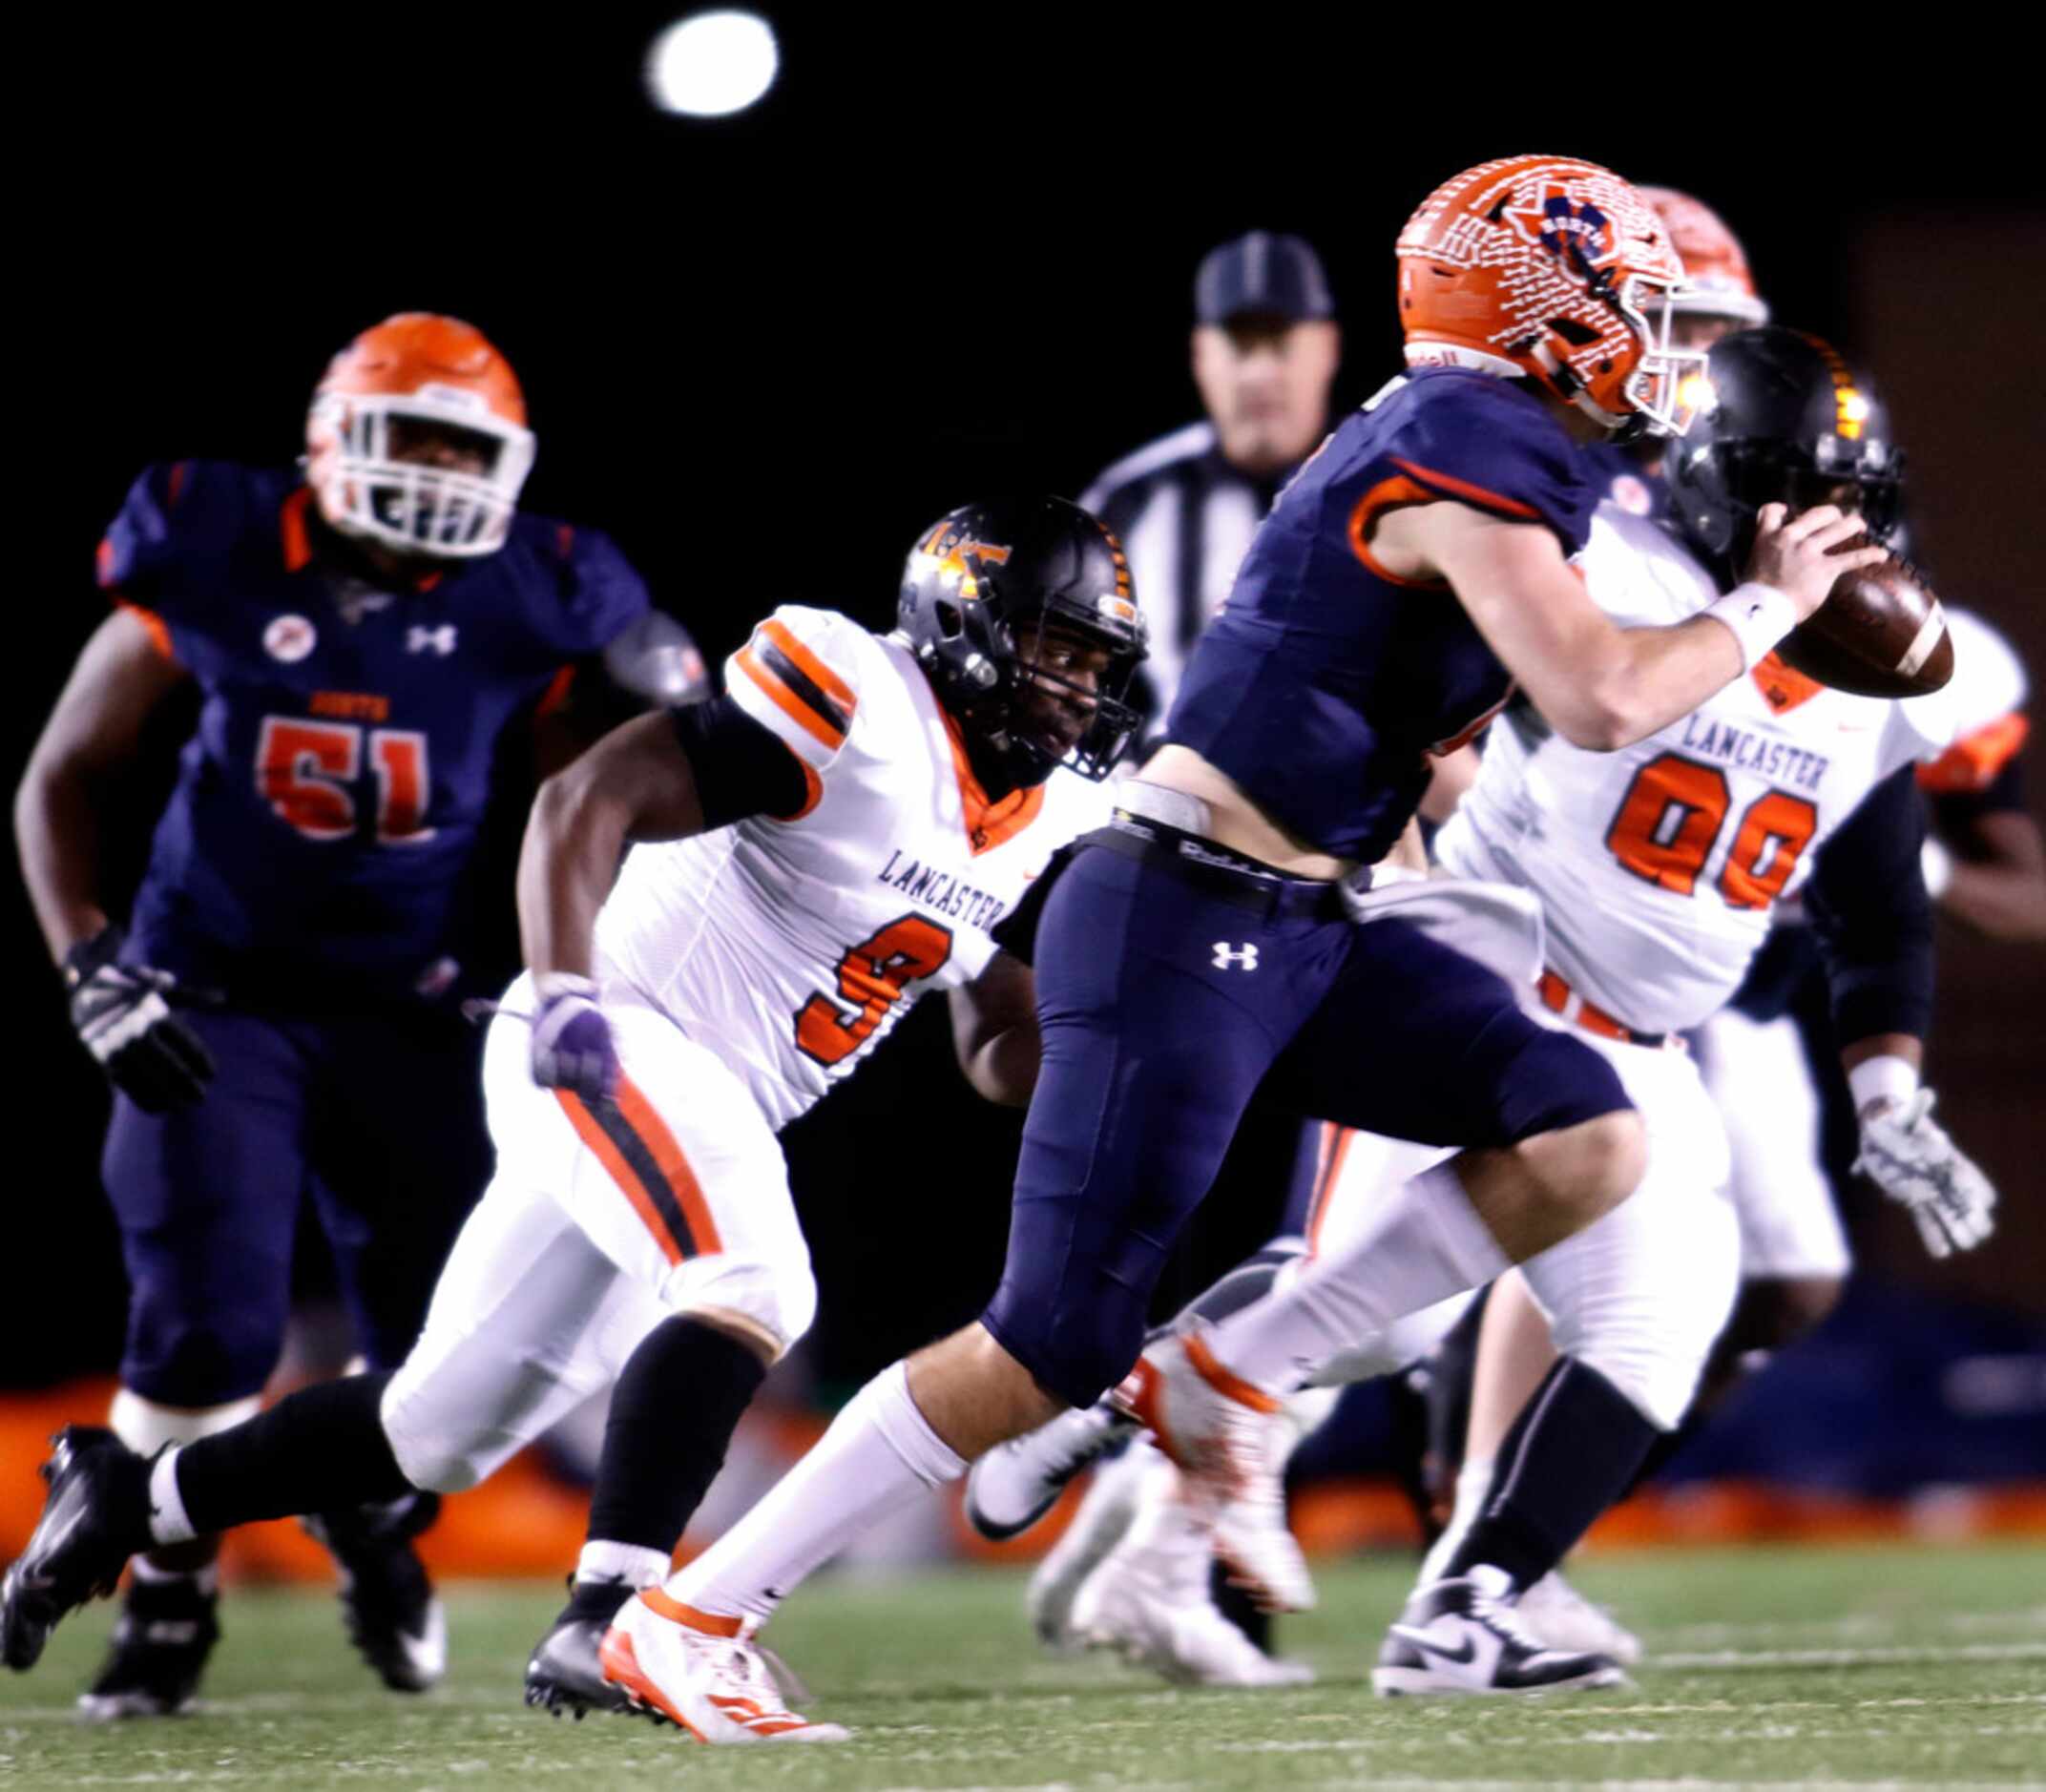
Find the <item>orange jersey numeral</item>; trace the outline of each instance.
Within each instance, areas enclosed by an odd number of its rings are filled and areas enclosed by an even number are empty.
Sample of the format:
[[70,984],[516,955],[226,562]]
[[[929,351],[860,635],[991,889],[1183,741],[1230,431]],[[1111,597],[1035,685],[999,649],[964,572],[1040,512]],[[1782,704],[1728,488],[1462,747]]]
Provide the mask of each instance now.
[[[1725,823],[1732,798],[1724,775],[1716,768],[1666,753],[1641,767],[1619,805],[1605,841],[1620,864],[1631,872],[1678,894],[1692,895]],[[1765,909],[1781,894],[1817,830],[1818,811],[1811,802],[1774,789],[1758,798],[1741,816],[1717,886],[1730,906]]]
[[[351,837],[359,828],[355,789],[362,771],[365,730],[349,724],[268,716],[260,734],[257,758],[257,789],[284,822],[312,840],[334,840]],[[376,839],[385,844],[414,843],[432,838],[433,829],[421,825],[429,796],[427,736],[416,731],[377,729],[367,732],[368,755],[377,786]]]
[[1818,828],[1818,810],[1809,801],[1774,790],[1756,800],[1742,818],[1718,885],[1730,906],[1767,908],[1781,893]]
[[1691,895],[1729,807],[1730,795],[1724,777],[1715,768],[1665,753],[1642,767],[1630,786],[1608,831],[1607,843],[1622,865],[1641,878],[1680,894]]
[[826,1067],[839,1065],[871,1036],[893,1006],[905,1000],[905,985],[932,975],[949,961],[952,948],[951,931],[913,913],[889,923],[866,940],[848,948],[838,968],[839,993],[853,1009],[849,1013],[822,993],[812,995],[795,1014],[795,1041],[804,1053]]

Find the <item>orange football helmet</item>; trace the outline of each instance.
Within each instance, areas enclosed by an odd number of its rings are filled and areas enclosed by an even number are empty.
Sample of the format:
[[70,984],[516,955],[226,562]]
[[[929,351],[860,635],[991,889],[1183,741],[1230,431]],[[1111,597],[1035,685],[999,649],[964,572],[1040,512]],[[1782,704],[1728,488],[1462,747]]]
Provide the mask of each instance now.
[[1702,369],[1703,355],[1673,347],[1668,331],[1675,302],[1684,291],[1684,271],[1665,225],[1637,189],[1604,167],[1573,158],[1529,156],[1483,163],[1442,184],[1421,204],[1398,238],[1399,301],[1409,365],[1460,365],[1509,377],[1527,377],[1611,430],[1638,418],[1654,434],[1681,434],[1683,378]]
[[1690,195],[1667,187],[1642,186],[1637,190],[1652,205],[1667,228],[1684,269],[1687,286],[1673,302],[1680,314],[1730,318],[1744,325],[1759,326],[1769,322],[1769,307],[1757,291],[1742,242],[1713,210]]
[[407,553],[452,558],[488,554],[501,547],[535,450],[519,385],[508,362],[479,330],[458,319],[407,311],[366,329],[334,357],[316,391],[307,418],[305,473],[325,519],[337,530]]

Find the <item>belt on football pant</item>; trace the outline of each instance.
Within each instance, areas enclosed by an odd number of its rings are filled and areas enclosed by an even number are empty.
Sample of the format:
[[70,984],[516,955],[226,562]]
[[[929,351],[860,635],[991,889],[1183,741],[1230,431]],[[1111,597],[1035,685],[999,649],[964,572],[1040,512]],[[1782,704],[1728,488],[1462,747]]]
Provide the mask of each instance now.
[[1629,1027],[1577,993],[1564,979],[1552,970],[1543,969],[1535,988],[1543,1006],[1566,1021],[1600,1037],[1651,1048],[1667,1046],[1675,1034],[1643,1032]]
[[1271,919],[1286,916],[1333,921],[1347,918],[1337,884],[1328,881],[1295,879],[1201,836],[1118,807],[1108,825],[1083,836],[1080,844],[1096,845],[1159,868],[1222,901]]

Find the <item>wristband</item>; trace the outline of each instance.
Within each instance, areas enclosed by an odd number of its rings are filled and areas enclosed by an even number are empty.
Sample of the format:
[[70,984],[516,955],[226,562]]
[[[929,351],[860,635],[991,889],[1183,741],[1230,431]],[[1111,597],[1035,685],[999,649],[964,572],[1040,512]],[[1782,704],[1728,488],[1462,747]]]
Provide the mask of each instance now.
[[1765,584],[1749,580],[1707,606],[1701,614],[1718,620],[1733,634],[1743,655],[1743,671],[1749,671],[1800,623],[1793,601],[1784,593]]
[[1928,894],[1935,902],[1941,898],[1951,884],[1954,868],[1954,861],[1952,852],[1935,839],[1927,838],[1921,849],[1921,867]]
[[535,973],[533,980],[535,993],[544,1005],[561,997],[580,997],[594,1003],[597,997],[596,986],[591,978],[574,973],[559,972]]
[[1873,1105],[1904,1105],[1917,1091],[1921,1082],[1918,1071],[1904,1058],[1888,1053],[1867,1059],[1848,1070],[1847,1076],[1857,1115],[1864,1114]]

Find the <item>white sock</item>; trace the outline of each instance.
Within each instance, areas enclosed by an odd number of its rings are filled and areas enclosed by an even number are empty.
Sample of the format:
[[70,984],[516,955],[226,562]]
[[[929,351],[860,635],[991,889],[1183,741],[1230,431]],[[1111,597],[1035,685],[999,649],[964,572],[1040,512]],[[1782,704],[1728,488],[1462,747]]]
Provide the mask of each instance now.
[[683,1604],[717,1616],[766,1618],[788,1593],[871,1525],[922,1489],[939,1487],[963,1475],[968,1466],[930,1427],[909,1394],[906,1364],[898,1363],[874,1379],[844,1408],[816,1446],[716,1545],[667,1580],[666,1593]]
[[198,1569],[174,1571],[162,1569],[151,1563],[146,1555],[137,1555],[132,1560],[131,1571],[138,1583],[158,1584],[177,1581],[190,1581],[201,1594],[212,1594],[218,1593],[219,1581],[218,1564],[210,1562]]
[[219,1433],[256,1415],[262,1406],[259,1395],[210,1407],[187,1409],[161,1406],[126,1388],[120,1388],[110,1405],[108,1426],[121,1442],[137,1454],[150,1457],[166,1444],[182,1445]]
[[1234,1373],[1267,1392],[1284,1394],[1302,1385],[1328,1359],[1353,1348],[1394,1320],[1495,1278],[1511,1265],[1470,1200],[1451,1164],[1444,1162],[1409,1179],[1370,1224],[1338,1253],[1312,1262],[1293,1281],[1215,1325],[1208,1341],[1215,1357]]
[[620,1580],[637,1592],[661,1584],[673,1568],[670,1555],[649,1547],[608,1541],[589,1541],[580,1549],[574,1575],[577,1581]]
[[187,1513],[177,1481],[177,1461],[181,1448],[175,1445],[162,1450],[152,1466],[150,1480],[150,1533],[154,1545],[165,1546],[192,1541],[198,1534]]
[[1199,1508],[1182,1498],[1180,1472],[1161,1453],[1153,1451],[1146,1466],[1130,1528],[1116,1552],[1117,1557],[1136,1557],[1147,1572],[1161,1578],[1205,1591],[1211,1570],[1215,1540],[1212,1510],[1203,1502]]
[[1425,1557],[1419,1575],[1419,1584],[1426,1585],[1440,1577],[1482,1510],[1493,1480],[1494,1463],[1491,1458],[1470,1458],[1464,1462],[1457,1478],[1452,1514],[1447,1527]]

